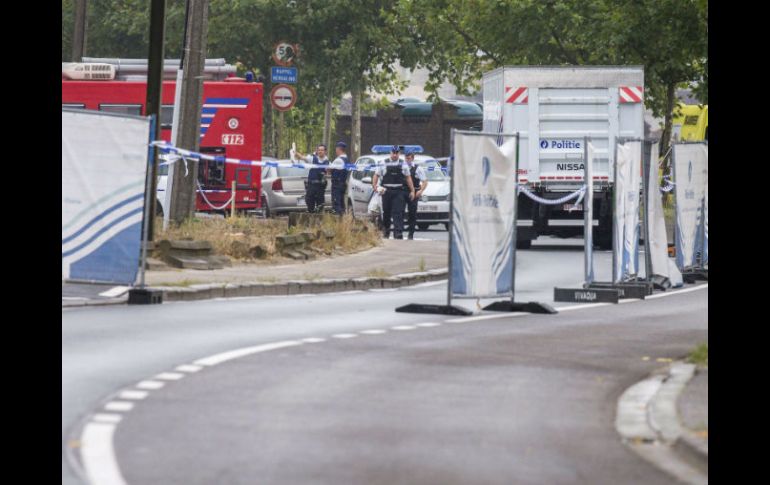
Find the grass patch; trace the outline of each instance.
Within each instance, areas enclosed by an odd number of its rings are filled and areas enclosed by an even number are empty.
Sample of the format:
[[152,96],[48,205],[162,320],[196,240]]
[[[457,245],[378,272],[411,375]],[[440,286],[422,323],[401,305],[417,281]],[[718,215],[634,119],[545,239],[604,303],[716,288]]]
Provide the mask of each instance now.
[[688,362],[695,364],[700,367],[708,367],[708,344],[704,343],[697,346],[689,355],[687,359]]
[[153,286],[184,287],[188,287],[196,284],[200,284],[205,283],[204,281],[191,279],[185,279],[178,282],[172,282],[158,283],[151,285]]
[[[271,260],[280,256],[275,241],[277,235],[295,234],[307,231],[316,233],[319,227],[295,226],[288,228],[288,219],[260,219],[253,217],[239,215],[233,218],[191,218],[178,226],[170,225],[166,230],[162,230],[162,219],[158,218],[155,227],[159,228],[155,236],[155,242],[165,239],[176,240],[190,239],[195,240],[205,240],[211,243],[216,254],[225,255],[236,260],[248,261],[254,259],[247,249],[260,245],[265,252],[263,260]],[[354,219],[350,214],[341,217],[326,213],[322,219],[321,228],[334,232],[335,236],[331,239],[320,238],[309,244],[329,254],[336,250],[345,253],[351,253],[377,246],[381,243],[378,232],[371,222]]]
[[[170,224],[167,230],[159,230],[155,236],[155,241],[166,239],[175,240],[188,239],[209,241],[212,245],[215,253],[228,256],[235,259],[252,259],[243,253],[243,246],[249,247],[259,245],[265,248],[268,258],[276,253],[275,242],[275,237],[282,234],[286,234],[288,227],[288,221],[283,219],[261,219],[245,216],[237,216],[233,218],[190,218],[178,226]],[[154,227],[162,228],[162,221]]]
[[376,268],[367,272],[367,276],[369,277],[380,278],[389,277],[392,275],[389,273],[381,268]]
[[355,252],[377,246],[381,244],[381,238],[379,232],[371,222],[366,220],[356,219],[351,214],[346,214],[341,217],[333,214],[324,214],[322,218],[321,229],[329,231],[333,231],[335,235],[333,239],[329,240],[321,238],[313,242],[312,246],[322,250],[328,254],[335,249],[342,252],[347,253]]

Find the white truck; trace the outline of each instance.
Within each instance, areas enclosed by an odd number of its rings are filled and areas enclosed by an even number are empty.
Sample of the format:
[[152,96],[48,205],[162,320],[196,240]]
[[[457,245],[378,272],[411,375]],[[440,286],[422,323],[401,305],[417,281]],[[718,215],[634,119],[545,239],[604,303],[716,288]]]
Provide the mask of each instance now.
[[[517,66],[499,68],[483,74],[483,132],[520,133],[519,164],[519,183],[527,185],[530,190],[542,198],[554,200],[578,189],[583,183],[584,159],[584,137],[588,136],[595,148],[597,160],[593,168],[594,187],[594,243],[601,249],[612,249],[612,188],[615,142],[617,138],[644,138],[643,106],[644,72],[642,66],[583,66],[579,67]],[[534,202],[524,194],[520,194],[518,200],[517,247],[527,249],[540,234],[566,237],[583,234],[583,219],[582,203],[574,208],[574,199],[567,204],[549,205]]]

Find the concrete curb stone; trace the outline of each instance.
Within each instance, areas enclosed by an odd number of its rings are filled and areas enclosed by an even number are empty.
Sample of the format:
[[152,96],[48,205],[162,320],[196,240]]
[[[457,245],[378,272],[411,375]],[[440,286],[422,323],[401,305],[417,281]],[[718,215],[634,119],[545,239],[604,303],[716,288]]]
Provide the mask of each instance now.
[[[185,287],[167,286],[147,288],[162,291],[163,301],[191,301],[220,298],[260,296],[276,296],[297,294],[341,292],[346,291],[363,291],[371,289],[392,289],[432,281],[446,279],[448,275],[447,267],[420,272],[406,273],[388,277],[362,277],[342,279],[295,280],[280,283],[270,283],[254,281],[238,283],[216,283],[196,284]],[[62,308],[121,304],[127,302],[127,297],[105,300],[66,301],[62,303]]]

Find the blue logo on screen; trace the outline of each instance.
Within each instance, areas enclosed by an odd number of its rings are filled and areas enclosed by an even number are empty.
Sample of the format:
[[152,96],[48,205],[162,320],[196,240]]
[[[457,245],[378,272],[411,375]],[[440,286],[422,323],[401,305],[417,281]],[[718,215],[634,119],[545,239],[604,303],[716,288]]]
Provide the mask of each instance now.
[[483,157],[482,159],[483,181],[483,185],[486,185],[491,169],[491,165],[489,160],[487,157]]
[[549,148],[548,147],[548,141],[544,140],[543,139],[540,143],[540,147],[543,149]]

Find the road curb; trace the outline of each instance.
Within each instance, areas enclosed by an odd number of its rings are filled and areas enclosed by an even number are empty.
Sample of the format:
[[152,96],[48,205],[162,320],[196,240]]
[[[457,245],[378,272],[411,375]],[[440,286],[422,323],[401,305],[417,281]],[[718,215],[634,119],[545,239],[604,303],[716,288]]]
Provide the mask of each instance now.
[[693,484],[708,484],[707,455],[702,455],[701,451],[692,448],[691,437],[688,430],[682,426],[678,416],[677,406],[678,398],[695,373],[695,365],[676,361],[663,372],[658,372],[626,389],[618,401],[615,424],[616,429],[625,444],[649,462],[683,482]]
[[707,475],[708,473],[708,446],[703,440],[696,436],[689,430],[685,430],[677,439],[673,445],[673,450],[685,461]]
[[99,306],[116,305],[123,304],[127,303],[129,297],[124,297],[104,299],[87,299],[80,301],[62,301],[62,308],[69,308],[89,306]]
[[219,283],[190,285],[189,287],[150,287],[150,289],[163,292],[163,301],[189,301],[222,298],[325,293],[377,289],[390,289],[446,279],[448,275],[448,268],[442,268],[423,272],[407,273],[386,277],[362,277],[338,279],[300,280],[293,280],[281,283],[247,282],[237,284]]

